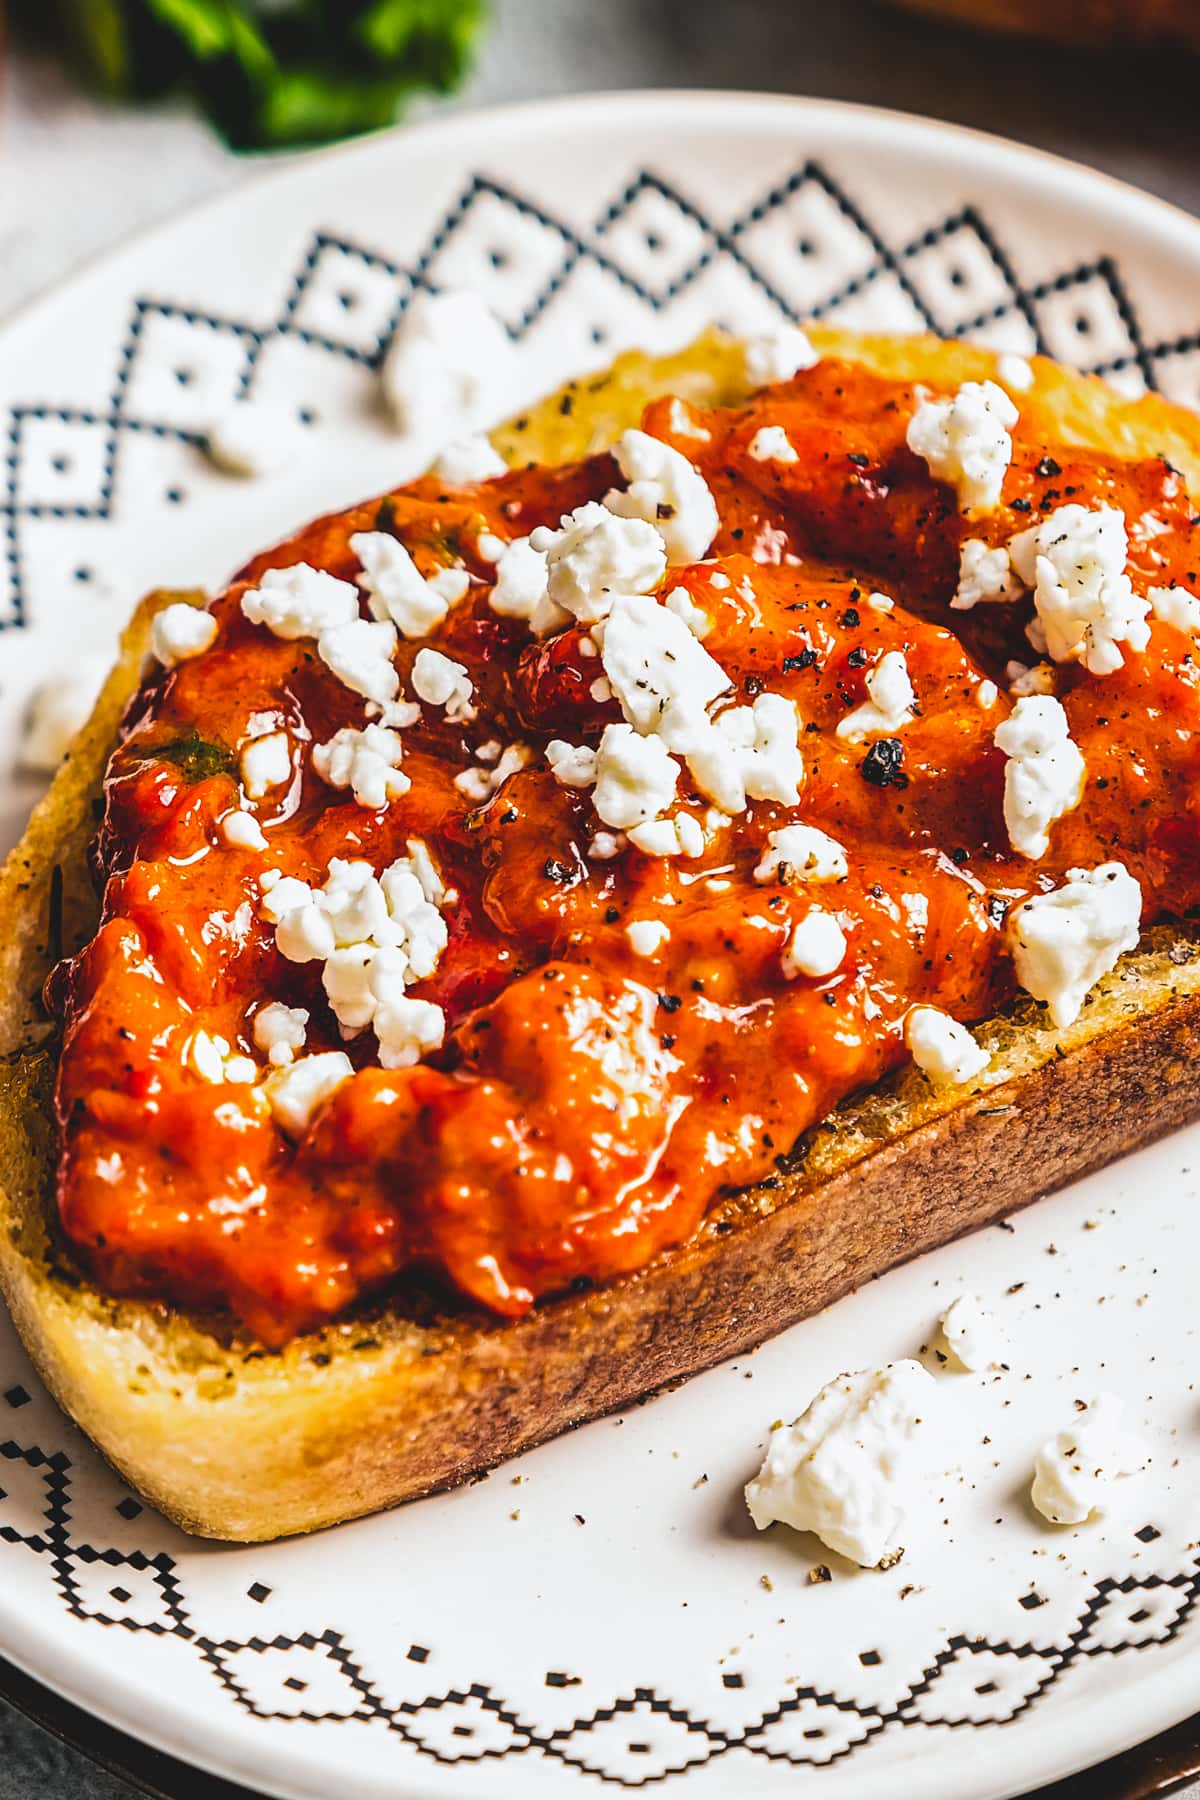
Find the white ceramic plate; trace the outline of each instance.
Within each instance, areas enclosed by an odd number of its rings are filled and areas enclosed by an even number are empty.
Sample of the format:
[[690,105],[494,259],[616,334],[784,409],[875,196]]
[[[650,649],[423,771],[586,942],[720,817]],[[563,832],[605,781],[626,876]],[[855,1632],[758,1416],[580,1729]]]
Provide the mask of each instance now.
[[[809,1793],[856,1800],[1009,1795],[1095,1761],[1199,1708],[1200,1427],[1195,1403],[1195,1129],[1169,1140],[995,1228],[901,1270],[764,1348],[648,1405],[566,1437],[464,1490],[304,1542],[251,1550],[192,1543],[140,1508],[42,1393],[7,1326],[0,1324],[0,1653],[112,1724],[216,1772],[283,1797],[535,1796],[652,1785],[707,1796]],[[1132,392],[1151,382],[1186,402],[1200,394],[1200,226],[1157,203],[1070,166],[964,132],[855,108],[753,97],[663,94],[581,100],[467,117],[318,157],[177,223],[46,300],[0,336],[0,396],[9,449],[0,495],[0,626],[4,627],[0,754],[9,759],[29,689],[102,642],[149,585],[215,583],[244,556],[305,519],[414,473],[420,453],[391,435],[377,404],[373,366],[415,284],[474,284],[491,300],[520,343],[531,392],[631,344],[674,345],[711,319],[753,328],[789,309],[890,330],[930,326],[1101,368]],[[919,1351],[946,1301],[964,1285],[981,1293],[1012,1334],[1012,1371],[1004,1376],[938,1375],[960,1423],[964,1474],[947,1480],[898,1568],[861,1574],[782,1528],[756,1537],[739,1498],[772,1420],[795,1414],[836,1371]],[[1116,1390],[1155,1449],[1151,1475],[1120,1487],[1111,1517],[1075,1531],[1045,1527],[1025,1501],[1035,1447],[1099,1387]],[[285,477],[242,484],[211,471],[192,438],[213,407],[247,389],[295,408],[305,452]],[[33,791],[13,786],[6,823],[10,836]],[[832,1582],[808,1583],[816,1560],[832,1565]]]

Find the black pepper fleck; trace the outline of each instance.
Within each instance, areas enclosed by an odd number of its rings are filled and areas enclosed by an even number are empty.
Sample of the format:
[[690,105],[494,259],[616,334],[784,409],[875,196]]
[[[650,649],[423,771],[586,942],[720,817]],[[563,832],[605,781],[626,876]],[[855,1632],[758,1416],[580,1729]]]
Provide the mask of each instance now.
[[880,738],[872,744],[860,766],[860,774],[869,784],[882,788],[893,787],[906,788],[910,778],[903,772],[904,748],[900,740],[895,738]]

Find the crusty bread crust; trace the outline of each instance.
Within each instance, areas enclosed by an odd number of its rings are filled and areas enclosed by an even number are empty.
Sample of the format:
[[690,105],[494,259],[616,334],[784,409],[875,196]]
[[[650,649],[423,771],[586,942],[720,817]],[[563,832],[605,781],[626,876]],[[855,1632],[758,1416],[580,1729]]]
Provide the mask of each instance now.
[[[978,1085],[938,1092],[911,1070],[844,1106],[805,1138],[776,1180],[722,1199],[694,1238],[633,1275],[543,1304],[515,1323],[465,1309],[442,1311],[430,1297],[402,1287],[386,1302],[269,1354],[219,1320],[202,1320],[161,1305],[109,1300],[82,1279],[52,1232],[54,1050],[36,996],[54,957],[87,939],[96,918],[85,862],[106,755],[144,655],[154,598],[127,631],[120,666],[0,876],[0,944],[0,1283],[32,1359],[52,1392],[129,1482],[187,1531],[250,1542],[314,1529],[427,1493],[763,1340],[904,1259],[987,1222],[1179,1123],[1200,1106],[1200,933],[1161,925],[1099,986],[1077,1022],[1063,1033],[1047,1029],[1043,1010],[1025,1002],[977,1031],[994,1060]],[[654,392],[685,390],[698,400],[737,397],[741,354],[712,337],[678,359],[623,358],[608,378],[576,384],[574,406],[564,413],[555,398],[495,440],[512,460],[562,460],[610,440]],[[1038,386],[1022,405],[1045,409],[1052,436],[1135,454],[1166,452],[1200,493],[1200,423],[1155,397],[1130,405],[1099,384],[1038,362]],[[822,330],[821,345],[908,377],[950,382],[995,371],[988,352],[921,339],[854,339]]]

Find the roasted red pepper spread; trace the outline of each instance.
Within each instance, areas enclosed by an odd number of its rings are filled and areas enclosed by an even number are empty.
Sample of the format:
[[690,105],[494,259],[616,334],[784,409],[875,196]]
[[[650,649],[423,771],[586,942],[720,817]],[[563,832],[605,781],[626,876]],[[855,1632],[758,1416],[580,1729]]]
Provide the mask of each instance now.
[[[648,406],[644,429],[686,453],[712,489],[721,522],[706,561],[668,571],[712,620],[703,648],[728,671],[740,701],[769,689],[796,702],[804,767],[799,808],[753,800],[733,819],[717,817],[683,770],[679,806],[705,830],[702,856],[595,855],[592,792],[558,783],[544,753],[554,737],[591,745],[619,713],[581,626],[538,640],[522,620],[496,616],[480,534],[512,540],[623,483],[608,455],[447,491],[433,478],[315,525],[249,566],[212,608],[219,630],[209,651],[149,676],[132,705],[108,772],[98,863],[106,885],[99,933],[50,985],[65,1030],[58,1085],[60,1219],[77,1253],[105,1290],[229,1310],[270,1344],[326,1320],[405,1273],[510,1316],[552,1293],[634,1269],[691,1233],[719,1190],[768,1178],[799,1136],[846,1095],[905,1059],[903,1019],[913,1002],[929,1002],[964,1022],[988,1016],[1015,991],[1004,921],[1013,902],[1117,855],[1141,884],[1145,918],[1200,901],[1196,812],[1200,703],[1192,637],[1153,619],[1149,647],[1103,677],[1064,662],[1053,677],[1087,770],[1083,801],[1052,826],[1049,854],[1033,863],[1013,853],[1002,816],[1003,761],[992,734],[1011,709],[1005,662],[1035,660],[1025,636],[1031,600],[950,611],[965,536],[1001,543],[1069,500],[1126,514],[1133,586],[1195,582],[1193,510],[1182,480],[1163,459],[1126,463],[1032,438],[1019,422],[999,507],[973,520],[904,441],[917,393],[858,366],[829,359],[733,409],[693,410],[688,436],[666,400]],[[266,570],[306,562],[349,582],[362,575],[350,535],[378,529],[399,537],[423,574],[465,566],[471,587],[427,641],[469,670],[478,717],[454,724],[430,704],[403,734],[408,792],[375,811],[325,783],[311,767],[311,746],[364,721],[364,700],[330,674],[309,638],[283,639],[245,618],[239,602]],[[446,1009],[446,1042],[413,1067],[382,1069],[371,1030],[344,1038],[322,992],[320,963],[287,960],[262,909],[261,875],[273,869],[320,886],[332,857],[367,860],[378,873],[421,839],[448,889],[446,951],[413,993]],[[261,1099],[261,1080],[205,1081],[183,1052],[200,1027],[267,1072],[251,1025],[268,1001],[308,1009],[307,1053],[345,1049],[356,1068],[293,1142]],[[886,749],[835,735],[883,652],[904,651],[918,709]],[[844,846],[849,875],[832,886],[755,880],[768,832],[802,819]],[[829,977],[787,976],[780,961],[791,931],[816,902],[837,917],[849,950]],[[266,722],[290,734],[291,776],[254,803],[239,790],[239,754]],[[532,757],[481,804],[454,783],[486,742],[528,744]],[[216,822],[237,805],[258,816],[267,850],[231,846]],[[748,446],[761,426],[783,427],[796,460],[757,460]],[[627,926],[659,920],[670,932],[650,954],[635,954]],[[401,639],[395,661],[405,695],[420,642]]]

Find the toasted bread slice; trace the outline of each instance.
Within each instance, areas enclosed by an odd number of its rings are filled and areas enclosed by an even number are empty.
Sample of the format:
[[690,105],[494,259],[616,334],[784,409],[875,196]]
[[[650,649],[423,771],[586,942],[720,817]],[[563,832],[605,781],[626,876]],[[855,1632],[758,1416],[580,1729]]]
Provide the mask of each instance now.
[[[912,1070],[844,1106],[802,1141],[777,1179],[719,1200],[694,1238],[632,1275],[542,1304],[516,1323],[437,1303],[403,1284],[380,1303],[270,1354],[220,1320],[101,1295],[79,1273],[55,1233],[52,1204],[54,1047],[38,1002],[42,980],[56,957],[86,941],[96,917],[85,861],[106,758],[125,702],[137,684],[155,598],[135,617],[104,695],[0,876],[4,977],[0,1008],[0,1282],[28,1351],[50,1390],[129,1482],[189,1532],[253,1542],[316,1529],[427,1493],[765,1339],[904,1259],[985,1223],[1181,1122],[1200,1102],[1200,931],[1161,924],[1097,989],[1075,1025],[1059,1032],[1028,1002],[976,1030],[993,1063],[972,1090],[936,1090]],[[682,391],[699,400],[736,399],[742,379],[740,351],[712,336],[676,358],[624,357],[608,375],[574,384],[570,409],[553,398],[495,436],[510,461],[561,461],[610,441],[656,392]],[[1200,494],[1200,422],[1156,397],[1129,404],[1103,386],[1040,360],[1027,409],[1044,409],[1053,436],[1127,455],[1166,453]],[[983,350],[924,339],[857,339],[818,330],[819,345],[898,375],[949,383],[995,373],[995,358]]]

